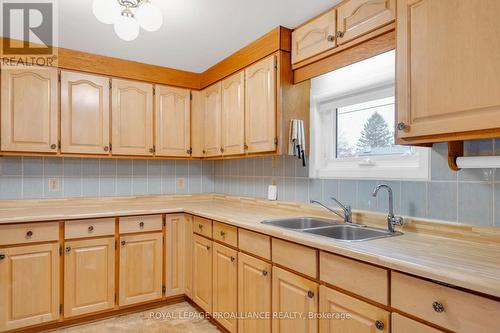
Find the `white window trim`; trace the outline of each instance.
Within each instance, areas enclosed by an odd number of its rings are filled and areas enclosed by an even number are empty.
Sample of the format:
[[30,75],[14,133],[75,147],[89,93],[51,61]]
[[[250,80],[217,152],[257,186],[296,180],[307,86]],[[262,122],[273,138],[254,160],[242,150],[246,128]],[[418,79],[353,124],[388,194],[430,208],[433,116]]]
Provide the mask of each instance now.
[[[430,176],[430,149],[421,147],[413,147],[412,154],[405,156],[379,156],[367,158],[361,157],[334,159],[326,161],[320,157],[325,156],[325,145],[321,144],[322,124],[320,107],[328,104],[330,109],[337,108],[362,102],[368,100],[394,96],[394,81],[387,81],[369,89],[364,88],[360,91],[352,91],[347,95],[340,96],[322,95],[311,95],[311,150],[309,174],[310,178],[362,179],[385,180],[407,180],[428,181]],[[333,148],[336,152],[336,133],[334,133]]]

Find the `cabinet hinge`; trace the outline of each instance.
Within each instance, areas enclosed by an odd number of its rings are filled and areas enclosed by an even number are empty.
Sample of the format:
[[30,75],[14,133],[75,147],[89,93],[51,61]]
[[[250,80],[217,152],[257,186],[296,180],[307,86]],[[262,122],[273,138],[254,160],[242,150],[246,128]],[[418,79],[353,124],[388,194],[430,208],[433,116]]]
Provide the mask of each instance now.
[[110,153],[112,150],[112,145],[110,142],[109,147]]
[[274,58],[274,68],[277,69],[278,67],[277,61],[277,57],[275,55]]
[[118,247],[117,244],[118,246],[118,242],[116,239],[114,243],[115,249],[115,251]]
[[163,226],[166,226],[166,221],[163,221]]
[[278,144],[278,139],[276,136],[274,142],[277,147]]
[[59,314],[62,314],[63,312],[63,304],[60,304],[59,307]]
[[62,244],[59,248],[59,256],[62,256],[63,252],[63,249]]
[[61,149],[61,142],[59,139],[58,144],[58,149]]
[[157,88],[153,87],[153,95],[157,94],[156,93],[156,89]]
[[191,91],[190,93],[190,100],[194,99],[193,98],[193,95]]
[[59,72],[58,75],[58,82],[61,82],[61,72]]
[[187,151],[188,154],[191,155],[192,155],[193,151],[192,147],[190,147]]
[[114,298],[115,304],[117,301],[117,295],[118,294],[114,293]]
[[167,293],[166,292],[166,287],[164,286],[163,285],[162,290],[163,294]]

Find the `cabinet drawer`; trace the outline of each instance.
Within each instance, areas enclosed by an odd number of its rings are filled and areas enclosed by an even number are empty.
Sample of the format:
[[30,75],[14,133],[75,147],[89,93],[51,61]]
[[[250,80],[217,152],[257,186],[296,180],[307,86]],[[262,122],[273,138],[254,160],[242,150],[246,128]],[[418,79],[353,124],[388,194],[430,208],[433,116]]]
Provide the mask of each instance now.
[[133,233],[141,232],[162,231],[162,215],[148,215],[146,216],[140,216],[124,217],[120,218],[119,223],[119,230],[120,234]]
[[210,238],[212,238],[212,221],[201,217],[195,216],[193,220],[193,232],[204,236]]
[[232,226],[222,223],[214,221],[213,224],[213,239],[227,244],[234,247],[238,247],[238,238],[237,227]]
[[405,317],[397,313],[392,313],[392,332],[395,333],[443,333],[443,331],[434,328],[413,320]]
[[389,279],[388,270],[352,260],[336,255],[324,252],[320,252],[320,280],[343,289],[347,290],[382,304],[388,305],[389,286]]
[[49,223],[23,224],[5,225],[0,226],[0,245],[20,244],[27,243],[57,241],[59,238],[59,222],[51,222]]
[[295,271],[309,276],[315,278],[317,277],[317,250],[300,245],[278,239],[272,238],[272,261],[276,263],[289,268]]
[[427,321],[456,332],[500,332],[500,322],[497,318],[500,313],[500,302],[495,301],[479,296],[428,281],[406,275],[401,273],[393,272],[391,276],[391,304],[393,307]]
[[115,231],[115,218],[104,218],[102,219],[95,219],[83,220],[67,221],[65,224],[65,239],[72,239],[89,237],[110,236],[114,235]]
[[238,233],[239,235],[239,249],[255,255],[266,259],[271,260],[271,237],[261,234],[243,229],[239,229]]

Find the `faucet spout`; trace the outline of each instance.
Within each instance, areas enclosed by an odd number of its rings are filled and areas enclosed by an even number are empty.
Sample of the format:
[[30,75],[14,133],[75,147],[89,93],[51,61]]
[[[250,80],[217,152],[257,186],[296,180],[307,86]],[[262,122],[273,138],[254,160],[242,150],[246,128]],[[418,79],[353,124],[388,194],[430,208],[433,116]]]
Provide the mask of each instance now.
[[374,190],[372,194],[373,197],[376,197],[380,189],[386,189],[388,193],[389,199],[389,205],[388,210],[387,223],[388,231],[392,233],[395,231],[394,227],[395,225],[399,225],[399,226],[403,225],[403,218],[401,217],[396,217],[394,214],[393,196],[393,192],[390,186],[385,184],[382,184],[377,186]]

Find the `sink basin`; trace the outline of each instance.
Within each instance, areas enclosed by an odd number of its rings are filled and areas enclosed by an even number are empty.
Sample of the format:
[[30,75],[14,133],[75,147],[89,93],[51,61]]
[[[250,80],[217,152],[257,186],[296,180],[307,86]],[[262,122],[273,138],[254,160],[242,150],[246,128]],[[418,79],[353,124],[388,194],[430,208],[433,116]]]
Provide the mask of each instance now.
[[271,225],[289,229],[298,230],[305,230],[315,228],[329,227],[343,223],[338,221],[318,218],[304,217],[299,217],[295,218],[287,218],[285,219],[267,220],[260,223],[264,224]]
[[403,234],[400,232],[396,232],[392,233],[386,230],[366,227],[354,225],[343,224],[334,226],[304,230],[304,232],[344,241],[349,241],[351,242],[368,240],[389,237],[397,236]]

